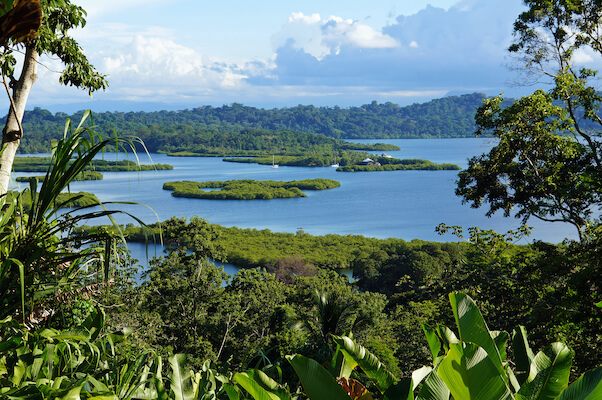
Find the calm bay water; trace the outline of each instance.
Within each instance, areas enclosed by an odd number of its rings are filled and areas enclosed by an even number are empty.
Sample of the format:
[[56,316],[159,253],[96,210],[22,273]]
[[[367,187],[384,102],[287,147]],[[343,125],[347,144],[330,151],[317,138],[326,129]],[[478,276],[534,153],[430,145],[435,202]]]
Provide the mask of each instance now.
[[[395,237],[407,240],[418,239],[440,241],[454,241],[456,237],[436,235],[435,228],[439,223],[468,227],[477,226],[502,232],[518,227],[518,220],[497,215],[491,218],[484,217],[486,209],[472,209],[453,193],[458,171],[404,171],[348,173],[338,172],[332,167],[315,168],[285,167],[274,169],[268,166],[222,162],[222,158],[200,158],[170,157],[160,154],[151,154],[154,163],[167,163],[174,166],[174,170],[156,171],[104,173],[103,181],[73,182],[70,190],[94,192],[102,201],[135,202],[148,206],[124,205],[116,206],[149,223],[165,220],[172,216],[189,217],[196,215],[214,223],[229,227],[268,229],[277,232],[296,232],[299,228],[312,235],[337,234],[357,234],[379,238]],[[323,191],[307,191],[308,198],[244,201],[224,201],[176,198],[162,188],[163,182],[179,180],[199,181],[244,179],[265,180],[297,180],[311,178],[327,178],[341,181],[341,187]],[[396,158],[420,158],[439,163],[447,162],[466,167],[468,158],[485,152],[494,144],[490,139],[415,139],[411,140],[361,140],[357,142],[384,142],[398,145],[402,150],[386,152]],[[533,220],[528,223],[535,227],[531,238],[557,243],[567,237],[576,238],[574,229],[568,225],[544,223]],[[120,216],[116,219],[121,223],[134,222],[129,216]],[[150,163],[147,156],[139,155],[143,163]],[[104,159],[111,160],[117,157],[113,154],[107,154]]]

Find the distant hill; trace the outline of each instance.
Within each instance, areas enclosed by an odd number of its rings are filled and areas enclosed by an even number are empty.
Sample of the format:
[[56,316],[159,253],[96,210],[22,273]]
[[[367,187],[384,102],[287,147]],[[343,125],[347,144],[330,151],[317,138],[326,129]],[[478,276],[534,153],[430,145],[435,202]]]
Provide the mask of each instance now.
[[[172,149],[179,146],[183,138],[198,145],[208,137],[215,137],[215,132],[227,132],[231,136],[249,129],[257,129],[267,131],[280,131],[284,130],[311,133],[339,139],[434,138],[469,137],[474,136],[474,114],[486,95],[477,93],[458,96],[451,96],[405,107],[388,102],[380,105],[377,101],[357,107],[320,107],[299,105],[294,107],[267,109],[251,107],[236,103],[219,107],[206,106],[198,108],[176,111],[140,112],[107,112],[94,114],[94,123],[99,131],[109,133],[113,131],[122,136],[134,135],[140,137],[152,151]],[[62,134],[66,117],[75,121],[79,120],[83,111],[70,116],[64,112],[54,114],[40,108],[25,112],[23,124],[25,135],[20,151],[25,152],[48,151],[50,140]],[[207,132],[214,133],[208,136]]]

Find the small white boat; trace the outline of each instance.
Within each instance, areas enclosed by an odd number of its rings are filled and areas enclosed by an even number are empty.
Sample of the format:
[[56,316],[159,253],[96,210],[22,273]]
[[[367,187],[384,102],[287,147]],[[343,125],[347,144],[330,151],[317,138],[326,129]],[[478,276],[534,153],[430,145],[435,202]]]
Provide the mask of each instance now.
[[336,155],[334,158],[334,163],[329,166],[336,168],[340,167],[339,166],[339,163],[336,162]]
[[273,162],[271,166],[271,168],[278,168],[279,166],[279,165],[274,163],[274,155],[273,158]]

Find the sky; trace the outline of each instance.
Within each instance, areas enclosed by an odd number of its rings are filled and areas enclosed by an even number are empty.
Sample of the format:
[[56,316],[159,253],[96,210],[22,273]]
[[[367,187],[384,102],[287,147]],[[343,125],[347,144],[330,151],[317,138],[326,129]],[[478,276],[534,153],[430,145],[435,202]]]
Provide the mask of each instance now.
[[524,7],[521,0],[396,0],[297,1],[237,0],[210,1],[202,0],[71,0],[87,10],[87,25],[73,33],[95,67],[108,78],[109,88],[90,97],[87,92],[58,85],[59,61],[43,58],[29,104],[56,111],[66,111],[92,108],[98,111],[176,109],[236,103],[268,108],[312,104],[319,106],[355,106],[375,101],[407,105],[445,96],[476,92],[513,95],[525,90],[516,86],[512,63],[506,50],[512,41],[512,24]]

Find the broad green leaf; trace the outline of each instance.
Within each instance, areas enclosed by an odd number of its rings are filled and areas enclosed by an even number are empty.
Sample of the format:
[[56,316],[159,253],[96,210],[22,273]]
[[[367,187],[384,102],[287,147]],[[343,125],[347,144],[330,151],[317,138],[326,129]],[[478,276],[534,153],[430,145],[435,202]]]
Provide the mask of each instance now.
[[105,316],[104,312],[100,307],[96,307],[94,311],[90,313],[90,314],[82,324],[90,333],[90,340],[93,341],[97,338],[101,330],[104,325]]
[[349,378],[352,372],[358,364],[353,360],[347,359],[341,351],[340,347],[337,343],[335,354],[332,359],[329,367],[329,371],[333,376],[338,377]]
[[14,336],[13,337],[9,337],[3,338],[3,342],[0,342],[0,353],[3,353],[17,348],[21,345],[23,341],[23,337]]
[[430,375],[433,370],[433,367],[424,366],[412,372],[412,391],[414,391],[423,380]]
[[[283,400],[287,397],[282,397],[278,394],[265,388],[261,383],[255,380],[253,376],[246,372],[238,373],[234,376],[234,380],[241,386],[256,400]],[[290,395],[288,398],[290,399]]]
[[388,387],[388,389],[384,392],[383,397],[386,400],[413,400],[412,382],[412,378],[404,378],[395,384]]
[[291,363],[297,374],[308,397],[312,400],[350,400],[347,394],[330,374],[320,364],[313,360],[300,355],[286,356],[287,360]]
[[505,382],[485,350],[479,346],[472,343],[460,343],[458,344],[452,344],[448,353],[439,366],[437,373],[449,389],[454,399],[471,400],[497,400],[512,399],[513,397]]
[[362,369],[365,374],[374,382],[381,393],[383,393],[392,385],[396,384],[397,380],[375,356],[362,346],[356,343],[351,339],[347,337],[336,337],[335,335],[334,340],[340,348],[341,351],[345,357],[351,363],[357,363]]
[[79,400],[81,399],[80,395],[82,388],[84,384],[82,382],[82,384],[73,388],[68,391],[66,395],[60,397],[61,400]]
[[171,367],[171,375],[170,380],[171,384],[170,389],[173,394],[175,400],[186,400],[192,398],[190,375],[190,371],[184,371],[183,366],[185,362],[185,355],[181,354],[177,354],[169,358],[169,362]]
[[432,368],[426,366],[412,372],[412,378],[405,378],[388,388],[384,394],[384,398],[392,400],[401,399],[414,400],[413,392],[417,387],[431,372]]
[[22,379],[26,378],[27,365],[23,360],[19,359],[16,365],[14,366],[13,373],[12,377],[10,377],[10,381],[15,385],[17,386],[21,384]]
[[227,395],[229,400],[239,400],[241,399],[241,395],[235,385],[231,383],[223,383],[223,388]]
[[246,372],[247,375],[253,379],[258,383],[265,389],[271,392],[278,394],[279,398],[286,399],[290,399],[290,395],[276,381],[271,378],[264,372],[258,369],[254,369]]
[[477,345],[486,351],[503,381],[507,384],[509,380],[503,365],[503,360],[496,344],[478,308],[472,299],[465,294],[459,293],[450,293],[449,297],[458,328],[460,340],[464,342],[469,342]]
[[534,358],[531,365],[531,371],[527,380],[522,386],[516,396],[517,400],[538,399],[555,399],[567,386],[574,352],[565,345],[561,343],[553,343],[537,354]]
[[5,15],[8,11],[12,10],[13,6],[14,0],[0,0],[0,16],[1,16]]
[[440,365],[441,360],[443,360],[443,357],[439,357],[435,364],[435,367],[432,373],[430,373],[426,379],[424,384],[418,394],[415,400],[448,400],[450,396],[450,391],[447,386],[444,382],[439,376],[437,372]]
[[492,339],[493,339],[502,360],[506,360],[507,356],[506,349],[509,338],[509,334],[504,331],[492,331],[490,332]]
[[434,329],[427,324],[421,324],[423,330],[425,334],[430,351],[433,358],[433,362],[437,357],[441,348],[441,342],[438,337]]
[[594,370],[588,371],[581,376],[578,380],[574,382],[565,390],[561,393],[557,400],[597,400],[602,399],[602,367]]
[[519,384],[521,385],[528,379],[532,361],[535,356],[528,343],[526,330],[524,326],[520,326],[513,330],[512,337],[512,346],[514,357],[514,362],[516,366],[515,370],[515,374]]
[[166,389],[164,384],[160,376],[156,376],[154,380],[155,385],[157,393],[157,398],[160,400],[168,400],[169,396]]
[[447,327],[442,325],[437,325],[437,333],[440,339],[446,353],[449,349],[451,344],[458,343],[460,342],[452,330]]

